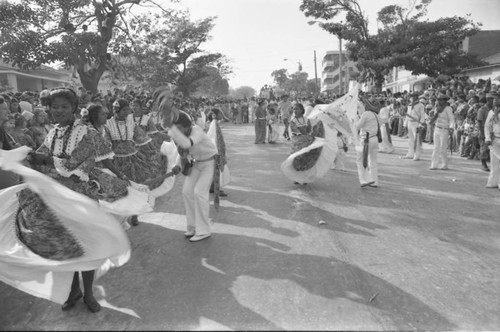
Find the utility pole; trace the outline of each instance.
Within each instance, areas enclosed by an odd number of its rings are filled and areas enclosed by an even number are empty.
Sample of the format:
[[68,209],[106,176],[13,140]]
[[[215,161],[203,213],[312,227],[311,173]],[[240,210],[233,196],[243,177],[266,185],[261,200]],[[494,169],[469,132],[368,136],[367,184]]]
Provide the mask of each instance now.
[[314,50],[314,60],[315,76],[315,96],[319,95],[318,94],[318,84],[317,79],[318,81],[317,76],[317,69],[316,54],[316,50]]
[[342,39],[340,34],[338,35],[339,43],[339,94],[342,95],[343,93],[343,88],[342,69]]

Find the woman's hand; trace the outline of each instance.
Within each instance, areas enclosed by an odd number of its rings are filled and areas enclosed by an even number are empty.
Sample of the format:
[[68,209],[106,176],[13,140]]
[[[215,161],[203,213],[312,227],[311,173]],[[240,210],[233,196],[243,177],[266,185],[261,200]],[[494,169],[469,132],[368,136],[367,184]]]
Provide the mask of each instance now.
[[181,167],[179,165],[175,165],[172,169],[171,172],[175,175],[176,175],[181,171]]

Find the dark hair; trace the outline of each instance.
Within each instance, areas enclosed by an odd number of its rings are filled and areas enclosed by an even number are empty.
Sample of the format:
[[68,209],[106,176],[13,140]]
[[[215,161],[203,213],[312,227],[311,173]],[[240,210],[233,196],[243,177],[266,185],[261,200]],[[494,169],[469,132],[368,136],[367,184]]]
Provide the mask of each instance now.
[[98,114],[100,110],[103,110],[103,106],[99,104],[92,103],[87,106],[88,114],[88,121],[92,124],[94,125],[97,122]]
[[186,113],[180,110],[178,118],[175,122],[174,124],[179,124],[186,128],[187,128],[191,127],[192,123],[192,120],[190,116]]
[[[122,110],[123,108],[128,107],[129,107],[129,102],[125,99],[118,99],[113,102],[113,109],[114,113],[116,113]],[[115,103],[118,103],[119,107],[118,110],[115,110]]]
[[305,111],[305,110],[304,106],[300,103],[297,103],[296,102],[295,107],[297,107],[302,111],[302,115],[304,115]]
[[16,114],[14,114],[15,126],[16,127],[22,127],[20,126],[24,123],[27,123],[27,119],[22,115],[18,113]]
[[133,104],[139,104],[142,108],[142,101],[140,99],[136,98],[130,103]]
[[0,96],[0,104],[3,104],[5,102],[4,98]]
[[78,110],[78,97],[76,93],[73,89],[62,87],[58,88],[55,88],[51,90],[50,97],[48,101],[48,106],[51,107],[53,102],[55,98],[62,98],[67,100],[73,107],[73,113],[76,113]]

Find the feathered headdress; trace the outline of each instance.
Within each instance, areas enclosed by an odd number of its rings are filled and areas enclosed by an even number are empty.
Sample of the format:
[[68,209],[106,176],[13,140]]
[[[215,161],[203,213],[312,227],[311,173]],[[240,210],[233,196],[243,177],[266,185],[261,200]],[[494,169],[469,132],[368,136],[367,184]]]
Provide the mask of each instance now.
[[159,112],[163,122],[163,124],[171,125],[178,119],[179,115],[179,110],[174,105],[174,96],[172,92],[168,86],[164,86],[156,89],[152,95],[154,103],[158,105]]

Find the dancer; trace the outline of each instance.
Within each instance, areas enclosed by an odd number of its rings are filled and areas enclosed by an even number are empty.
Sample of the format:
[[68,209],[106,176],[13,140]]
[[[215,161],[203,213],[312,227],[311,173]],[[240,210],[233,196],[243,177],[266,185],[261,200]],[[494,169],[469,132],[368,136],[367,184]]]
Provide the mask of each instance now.
[[362,98],[366,111],[362,113],[359,121],[356,125],[356,129],[360,132],[360,137],[364,139],[364,148],[357,147],[357,157],[356,162],[358,171],[358,175],[360,183],[363,188],[368,186],[376,188],[378,187],[378,165],[377,161],[379,140],[377,134],[380,130],[380,121],[377,114],[382,106],[376,101],[371,101],[363,97]]
[[273,144],[278,142],[279,137],[279,133],[278,120],[276,111],[275,106],[274,104],[270,104],[268,107],[267,121],[268,125],[268,143]]
[[453,134],[455,122],[455,119],[452,108],[446,103],[449,97],[441,93],[437,97],[437,105],[434,110],[433,118],[429,122],[434,125],[434,135],[433,140],[434,144],[431,162],[430,170],[435,170],[439,169],[444,170],[448,170],[448,159],[447,152],[448,148],[449,136]]
[[[207,238],[211,236],[211,223],[209,219],[209,191],[214,175],[215,169],[215,159],[217,155],[217,146],[198,125],[193,125],[192,119],[185,112],[179,111],[173,102],[172,94],[168,88],[160,88],[155,91],[154,96],[162,113],[163,122],[162,126],[169,129],[169,134],[178,146],[180,151],[179,155],[184,158],[187,162],[188,167],[182,170],[184,175],[186,176],[182,191],[186,212],[187,230],[184,235],[193,242],[199,241]],[[181,171],[181,158],[178,158],[177,165],[172,169],[175,174]]]
[[[186,177],[182,192],[186,211],[187,229],[185,236],[189,238],[191,242],[199,241],[211,236],[211,224],[209,218],[209,190],[214,176],[215,168],[215,158],[217,154],[217,148],[213,141],[207,136],[199,126],[193,125],[190,117],[184,112],[179,112],[177,120],[169,128],[169,133],[181,150],[180,156],[184,154],[190,165],[190,171],[185,173]],[[174,173],[180,172],[180,157],[177,165],[174,169]]]
[[228,184],[230,180],[230,176],[226,158],[226,147],[223,134],[219,124],[220,119],[222,119],[222,113],[218,108],[213,108],[209,113],[207,117],[210,124],[207,134],[215,143],[218,151],[218,155],[215,158],[216,169],[214,173],[214,179],[210,188],[210,193],[214,193],[219,197],[225,197],[228,195],[221,189],[218,190],[218,195],[216,188],[220,188]]
[[[10,204],[1,212],[5,215],[14,214],[16,222],[18,241],[11,238],[5,243],[12,244],[22,242],[22,246],[17,252],[25,261],[17,266],[21,269],[25,263],[29,267],[30,261],[26,262],[27,250],[34,253],[41,258],[32,259],[32,269],[29,273],[34,278],[41,274],[45,275],[51,266],[57,268],[66,267],[62,270],[53,270],[66,272],[60,279],[46,280],[40,283],[46,283],[66,281],[71,267],[80,267],[84,288],[83,295],[80,288],[78,272],[72,273],[71,291],[62,308],[68,311],[82,297],[90,312],[98,312],[101,308],[93,294],[92,286],[96,275],[94,271],[117,253],[109,247],[116,245],[124,255],[123,249],[129,254],[127,238],[120,233],[115,220],[99,211],[99,206],[83,196],[73,193],[65,187],[96,201],[100,198],[98,179],[94,175],[94,165],[99,156],[95,143],[98,133],[82,124],[75,116],[78,111],[78,97],[73,90],[66,88],[58,88],[51,92],[49,106],[56,127],[49,132],[44,142],[37,151],[30,153],[29,161],[38,169],[58,182],[55,182],[39,173],[33,172],[18,164],[15,168],[26,180],[29,184],[14,187],[4,195]],[[62,295],[57,289],[39,288],[28,292],[59,302]],[[14,162],[3,156],[3,167],[13,167]],[[117,239],[122,244],[109,242],[96,244],[95,241],[112,241]],[[101,226],[93,220],[89,220],[92,214],[104,220],[97,219]],[[67,291],[68,282],[63,282],[61,290]],[[45,260],[62,262],[59,264],[48,264]],[[24,282],[22,286],[29,290],[34,285],[28,285]],[[94,252],[95,248],[100,248],[102,252]],[[45,266],[46,270],[41,271],[39,266]],[[67,267],[62,261],[69,261]],[[94,230],[96,234],[90,236]]]
[[304,185],[324,176],[331,167],[336,156],[337,150],[336,132],[327,125],[323,125],[328,119],[327,114],[320,114],[314,121],[314,126],[309,119],[304,118],[305,109],[302,104],[298,103],[293,106],[294,116],[290,122],[290,127],[292,135],[292,150],[290,156],[281,164],[281,169],[285,175],[296,184],[300,183]]
[[381,125],[380,129],[382,136],[382,143],[380,144],[380,148],[379,152],[391,154],[395,151],[395,149],[392,143],[391,134],[391,130],[389,121],[390,119],[390,107],[386,106],[384,101],[380,101],[382,107],[379,113],[380,121],[380,125]]
[[425,127],[425,109],[423,105],[420,101],[417,93],[411,94],[410,103],[406,117],[408,124],[408,134],[409,138],[408,143],[409,148],[407,154],[400,159],[412,159],[415,161],[419,161],[422,150],[422,142],[420,138],[422,129]]
[[489,147],[490,151],[490,156],[491,160],[490,167],[490,172],[487,183],[486,188],[500,188],[500,115],[500,94],[495,94],[494,96],[495,98],[493,103],[494,107],[492,111],[490,111],[486,120],[485,127],[485,144]]
[[265,99],[261,98],[257,99],[257,107],[255,111],[255,144],[265,144],[266,138],[266,120]]

